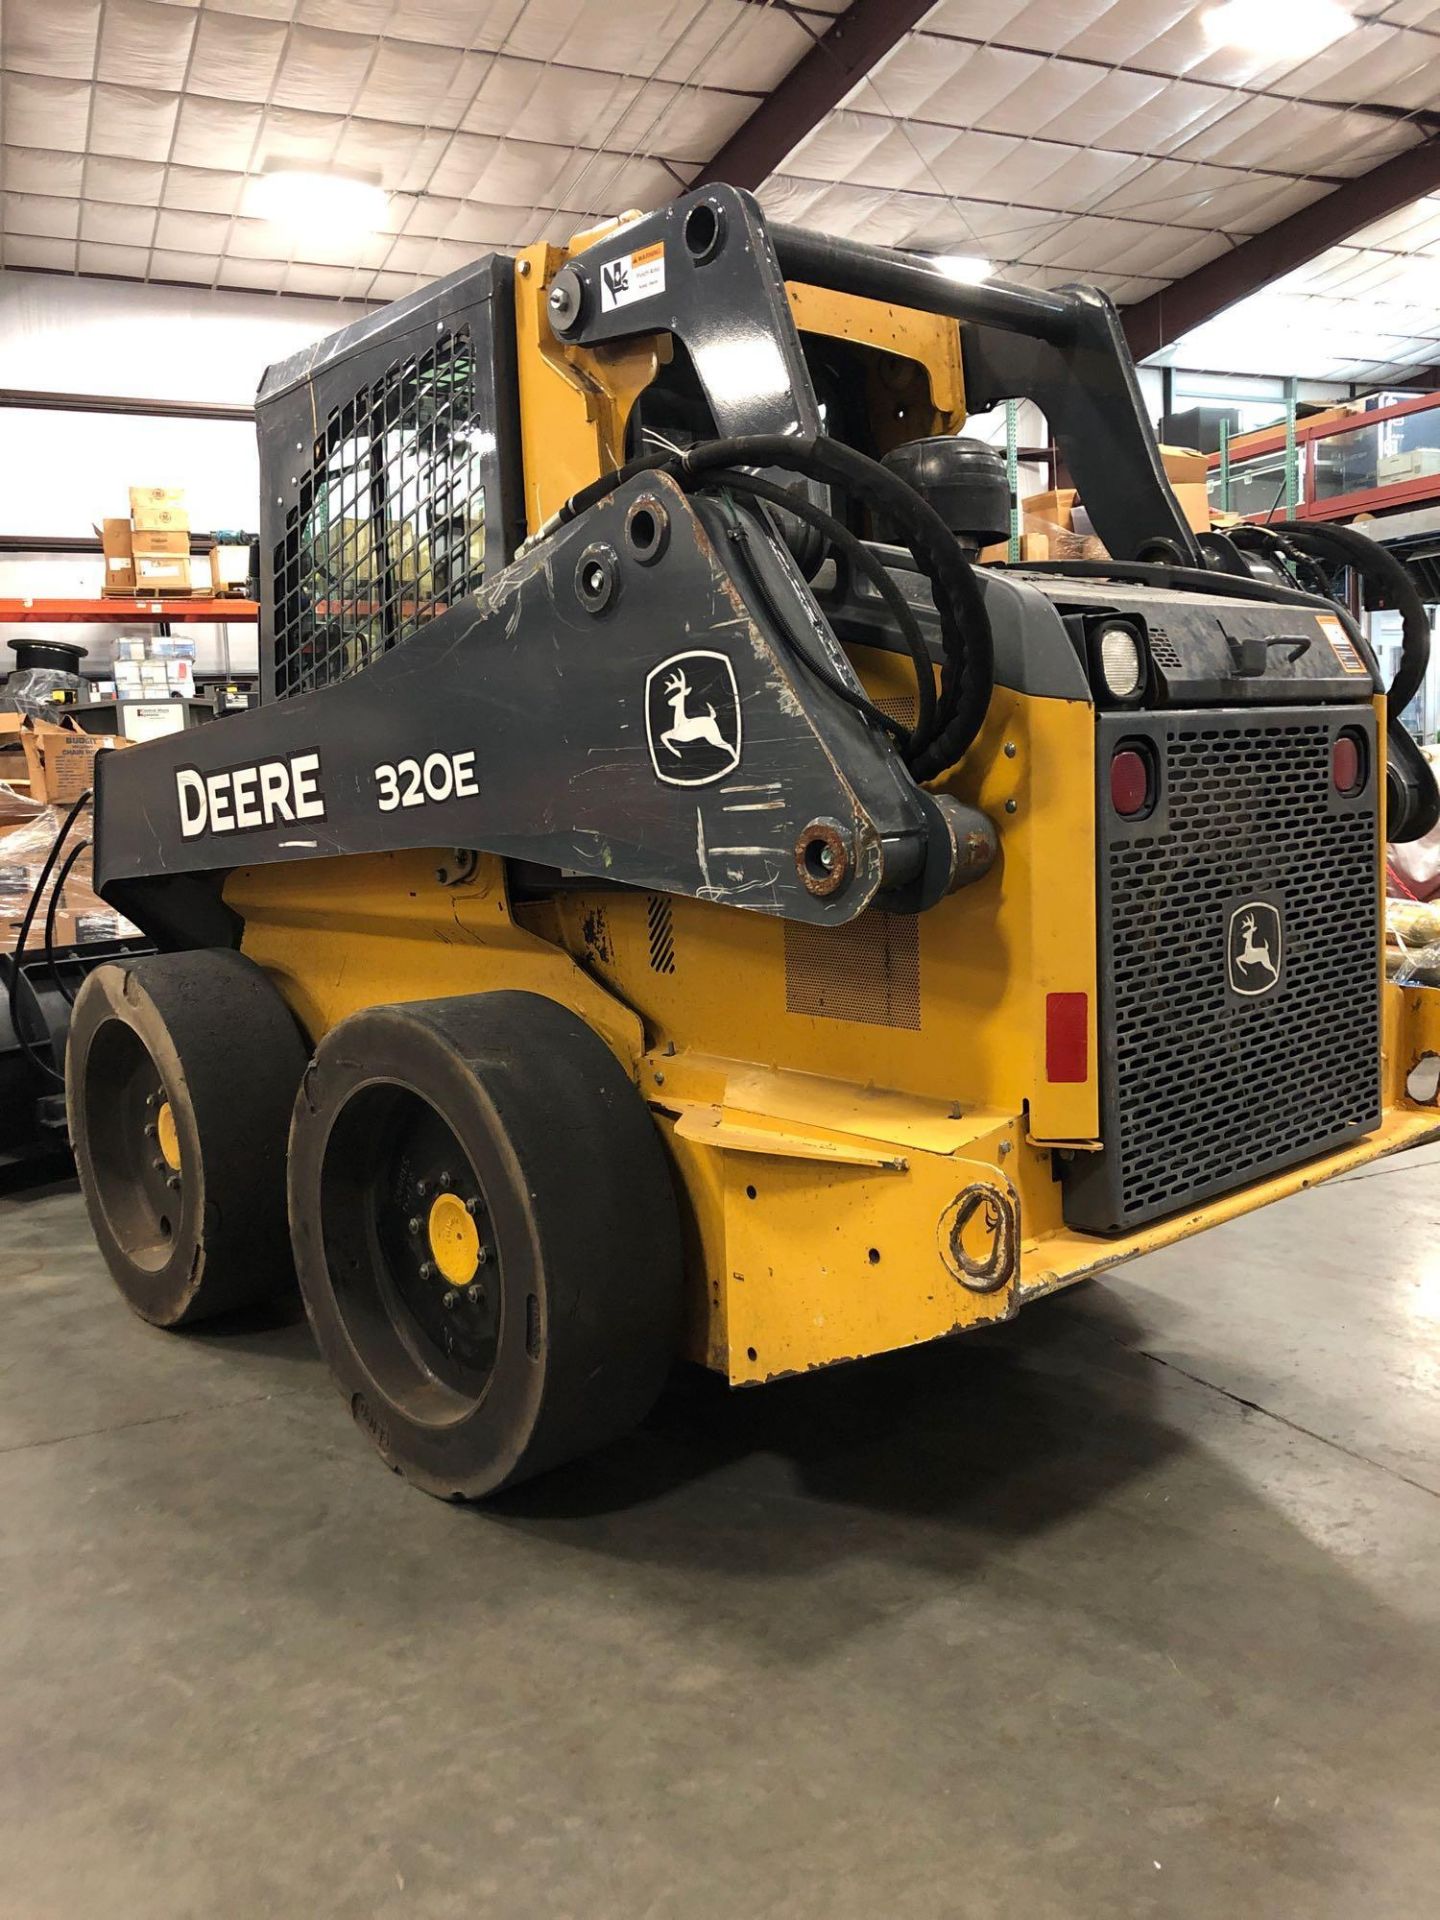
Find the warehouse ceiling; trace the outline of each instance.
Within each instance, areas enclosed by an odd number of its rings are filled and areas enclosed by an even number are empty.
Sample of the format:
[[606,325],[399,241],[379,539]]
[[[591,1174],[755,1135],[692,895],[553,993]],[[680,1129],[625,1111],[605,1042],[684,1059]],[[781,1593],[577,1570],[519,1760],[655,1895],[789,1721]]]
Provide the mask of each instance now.
[[[395,297],[485,251],[565,236],[599,214],[660,204],[702,173],[846,9],[841,0],[268,0],[2,0],[3,265],[377,300]],[[1427,137],[1440,90],[1440,7],[1425,0],[1352,0],[1362,24],[1304,62],[1215,45],[1194,0],[940,0],[785,157],[758,189],[771,214],[853,237],[987,259],[1008,277],[1044,287],[1089,278],[1126,303],[1145,298]],[[1435,362],[1440,282],[1440,219],[1429,201],[1328,253],[1268,296],[1305,321],[1312,371],[1358,378]],[[380,228],[357,239],[281,227],[250,212],[262,171],[284,162],[372,177],[390,194]]]

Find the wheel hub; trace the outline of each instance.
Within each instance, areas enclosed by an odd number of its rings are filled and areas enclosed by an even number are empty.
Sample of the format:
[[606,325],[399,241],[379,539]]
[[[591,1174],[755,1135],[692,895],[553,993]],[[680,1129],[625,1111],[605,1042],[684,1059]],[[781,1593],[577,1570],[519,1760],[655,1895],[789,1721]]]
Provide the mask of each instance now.
[[168,1100],[161,1103],[156,1116],[156,1144],[163,1160],[172,1171],[180,1171],[181,1157],[177,1128],[172,1108]]
[[475,1280],[480,1266],[481,1242],[475,1220],[465,1201],[455,1192],[441,1192],[430,1206],[426,1230],[431,1257],[438,1272],[449,1285],[458,1287],[469,1286]]

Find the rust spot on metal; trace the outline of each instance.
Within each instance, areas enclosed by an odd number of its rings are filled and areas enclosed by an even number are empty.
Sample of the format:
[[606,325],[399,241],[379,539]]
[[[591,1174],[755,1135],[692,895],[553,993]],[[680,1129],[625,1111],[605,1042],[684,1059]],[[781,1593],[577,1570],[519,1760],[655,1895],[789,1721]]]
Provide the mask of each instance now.
[[[941,1249],[948,1267],[962,1285],[975,1292],[990,1293],[1007,1285],[1015,1273],[1019,1240],[1018,1208],[1009,1194],[985,1182],[975,1182],[960,1190],[941,1221]],[[979,1249],[975,1244],[975,1224],[979,1223]]]
[[582,939],[589,958],[593,961],[605,966],[614,965],[614,949],[603,907],[595,906],[587,912],[582,923]]

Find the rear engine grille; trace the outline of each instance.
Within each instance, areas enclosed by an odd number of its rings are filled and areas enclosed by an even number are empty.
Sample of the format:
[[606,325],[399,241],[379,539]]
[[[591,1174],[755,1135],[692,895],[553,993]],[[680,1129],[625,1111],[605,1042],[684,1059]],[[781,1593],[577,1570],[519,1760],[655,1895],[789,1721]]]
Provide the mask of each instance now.
[[[1067,1174],[1066,1219],[1084,1231],[1115,1232],[1234,1188],[1363,1134],[1379,1122],[1378,825],[1375,775],[1355,801],[1336,796],[1331,777],[1331,743],[1341,725],[1365,732],[1375,766],[1374,720],[1367,707],[1112,717],[1099,722],[1103,1153],[1077,1155]],[[1161,770],[1161,805],[1151,820],[1126,824],[1108,803],[1108,768],[1117,742],[1136,735],[1150,742]],[[1243,944],[1243,921],[1250,901],[1258,901],[1256,939],[1273,939],[1265,902],[1280,916],[1279,984],[1248,998],[1251,982],[1269,977],[1256,964],[1232,974],[1229,943]]]

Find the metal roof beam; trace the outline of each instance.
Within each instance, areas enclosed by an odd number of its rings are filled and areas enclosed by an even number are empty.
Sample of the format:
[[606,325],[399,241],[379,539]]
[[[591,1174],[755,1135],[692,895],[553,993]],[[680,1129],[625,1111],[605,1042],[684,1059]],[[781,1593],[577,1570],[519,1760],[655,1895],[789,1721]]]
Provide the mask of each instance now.
[[752,191],[780,166],[782,161],[933,7],[934,0],[854,0],[767,96],[692,183],[693,188],[722,181]]
[[1327,195],[1154,294],[1122,310],[1121,318],[1135,360],[1149,357],[1222,312],[1406,205],[1440,189],[1440,136],[1426,140],[1339,187]]

